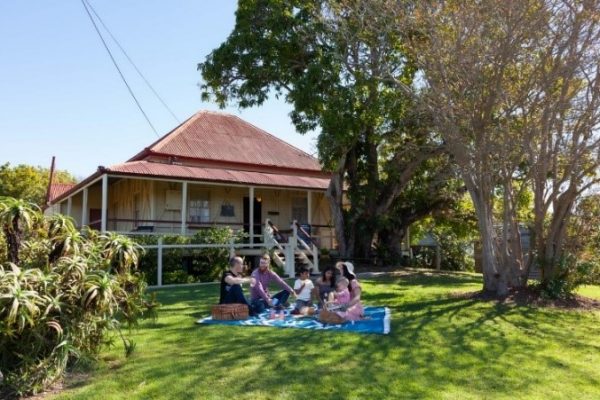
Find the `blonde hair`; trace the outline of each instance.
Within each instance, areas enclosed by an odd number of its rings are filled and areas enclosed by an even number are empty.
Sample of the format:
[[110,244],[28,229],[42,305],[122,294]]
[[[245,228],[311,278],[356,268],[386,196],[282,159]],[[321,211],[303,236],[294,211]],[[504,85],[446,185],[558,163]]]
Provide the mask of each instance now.
[[344,287],[347,288],[348,288],[349,284],[349,280],[348,279],[344,277],[340,277],[337,281],[336,283],[336,287],[340,284],[344,284]]

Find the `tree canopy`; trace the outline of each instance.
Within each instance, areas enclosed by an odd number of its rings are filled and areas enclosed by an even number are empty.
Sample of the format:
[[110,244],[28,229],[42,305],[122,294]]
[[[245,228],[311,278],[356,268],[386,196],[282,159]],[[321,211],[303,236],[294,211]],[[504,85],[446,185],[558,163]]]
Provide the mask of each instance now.
[[[541,267],[544,284],[549,284],[569,257],[564,251],[568,224],[576,199],[599,179],[600,129],[600,22],[597,2],[567,0],[502,2],[476,1],[420,1],[408,23],[396,25],[396,29],[419,32],[411,46],[422,70],[428,95],[424,104],[431,112],[433,123],[446,142],[474,203],[482,242],[485,289],[505,294],[508,288],[526,284],[530,268],[534,263]],[[533,245],[528,255],[523,251],[520,238],[519,202],[527,190],[533,192]],[[502,216],[494,220],[495,202],[499,202]],[[402,12],[402,7],[395,5],[390,10]]]
[[[382,13],[385,1],[306,1],[242,0],[238,5],[235,28],[226,41],[198,66],[206,83],[202,86],[204,99],[214,98],[221,105],[234,100],[241,108],[261,105],[269,96],[283,96],[293,107],[290,117],[300,133],[319,128],[318,150],[321,163],[334,174],[328,192],[341,255],[363,257],[368,255],[375,235],[391,245],[399,242],[411,222],[458,196],[453,190],[444,190],[452,180],[454,171],[449,166],[443,144],[430,128],[428,116],[419,114],[415,106],[415,98],[397,93],[397,84],[412,86],[417,69],[404,44],[404,37],[384,27],[394,23],[394,15]],[[344,184],[348,190],[349,208],[343,205]],[[409,189],[420,196],[402,196]],[[415,197],[422,200],[415,208]],[[422,176],[418,185],[413,180]]]
[[[49,179],[49,168],[38,167],[22,164],[12,167],[9,162],[0,166],[0,196],[12,197],[21,199],[25,201],[34,203],[41,207],[45,205],[45,200]],[[76,178],[67,171],[55,170],[53,181],[56,183],[76,183]]]

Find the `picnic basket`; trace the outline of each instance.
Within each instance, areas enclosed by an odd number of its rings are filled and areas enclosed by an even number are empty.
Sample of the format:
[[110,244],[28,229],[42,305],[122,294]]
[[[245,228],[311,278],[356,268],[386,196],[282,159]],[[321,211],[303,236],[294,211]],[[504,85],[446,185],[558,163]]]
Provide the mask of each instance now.
[[335,312],[329,311],[326,309],[322,309],[319,314],[319,318],[320,322],[330,324],[341,324],[345,322],[345,320],[337,314]]
[[212,306],[211,314],[213,320],[243,320],[249,318],[249,310],[247,304],[236,303],[231,304],[220,304]]

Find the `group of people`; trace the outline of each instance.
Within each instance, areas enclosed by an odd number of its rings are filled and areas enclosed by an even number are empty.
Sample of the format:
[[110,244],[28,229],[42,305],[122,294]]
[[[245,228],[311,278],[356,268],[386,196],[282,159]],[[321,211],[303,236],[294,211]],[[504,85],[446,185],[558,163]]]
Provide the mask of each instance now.
[[[281,309],[285,307],[290,296],[295,297],[295,305],[292,314],[300,314],[309,315],[315,312],[315,302],[318,308],[330,308],[345,321],[354,321],[363,318],[363,307],[361,301],[361,287],[354,272],[353,264],[349,262],[337,262],[334,268],[326,268],[315,282],[311,281],[308,269],[301,267],[293,288],[289,285],[275,272],[270,269],[271,259],[267,252],[261,256],[258,268],[252,272],[250,277],[243,277],[243,259],[238,256],[230,258],[229,269],[224,272],[222,276],[220,290],[220,304],[240,303],[248,306],[250,315],[257,315],[269,308]],[[250,301],[244,295],[242,287],[247,282],[250,286]],[[275,283],[281,290],[272,296],[269,290],[270,283]]]

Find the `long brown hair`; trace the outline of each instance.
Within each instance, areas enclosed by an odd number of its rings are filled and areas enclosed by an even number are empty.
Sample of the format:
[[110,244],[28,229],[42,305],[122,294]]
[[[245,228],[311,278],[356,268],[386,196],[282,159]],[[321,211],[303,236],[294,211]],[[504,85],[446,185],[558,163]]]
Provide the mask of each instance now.
[[324,284],[326,281],[326,273],[329,271],[331,271],[330,287],[333,288],[335,288],[335,281],[336,283],[335,274],[335,268],[334,268],[330,266],[326,268],[322,271],[321,280]]

